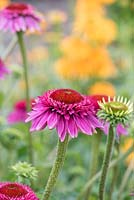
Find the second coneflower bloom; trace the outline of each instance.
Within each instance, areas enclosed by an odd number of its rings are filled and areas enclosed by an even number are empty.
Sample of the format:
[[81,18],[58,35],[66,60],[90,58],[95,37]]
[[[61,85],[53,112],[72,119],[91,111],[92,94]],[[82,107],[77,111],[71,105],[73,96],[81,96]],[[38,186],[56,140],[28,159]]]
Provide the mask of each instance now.
[[23,3],[11,3],[0,12],[0,30],[4,30],[6,31],[8,30],[12,32],[18,32],[23,31],[25,32],[27,30],[33,31],[41,29],[39,27],[40,18],[36,13],[31,5]]
[[[27,116],[27,107],[26,100],[19,100],[21,101],[17,101],[14,106],[13,109],[13,111],[8,114],[7,119],[9,124],[13,124],[23,122],[25,122],[25,120]],[[31,99],[31,103],[32,105],[32,101]]]
[[78,136],[78,131],[80,131],[88,135],[92,135],[95,130],[97,127],[101,127],[101,123],[99,121],[96,117],[91,103],[89,99],[83,95],[74,90],[70,89],[56,89],[54,90],[50,90],[45,93],[41,96],[39,96],[36,100],[35,98],[35,102],[32,107],[32,111],[28,114],[29,116],[26,120],[26,122],[32,121],[31,131],[38,131],[44,129],[47,125],[49,129],[51,129],[56,128],[59,137],[62,142],[65,138],[68,133],[72,138],[74,138]]
[[129,100],[126,99],[128,98],[120,97],[115,97],[111,99],[110,96],[107,101],[105,98],[102,98],[102,100],[98,102],[100,108],[97,114],[100,119],[104,122],[104,131],[107,135],[109,133],[109,129],[110,125],[111,125],[116,128],[116,135],[119,136],[122,134],[125,135],[129,134],[128,133],[127,129],[129,125],[129,122],[132,116],[134,110],[133,109],[133,103]]

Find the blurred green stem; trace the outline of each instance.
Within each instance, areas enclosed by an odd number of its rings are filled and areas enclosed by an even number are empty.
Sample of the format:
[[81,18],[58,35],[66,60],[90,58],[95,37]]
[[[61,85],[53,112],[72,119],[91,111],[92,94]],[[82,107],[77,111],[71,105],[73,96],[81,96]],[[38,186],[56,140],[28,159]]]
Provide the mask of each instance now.
[[6,60],[12,51],[15,47],[17,43],[17,39],[18,38],[14,37],[9,44],[7,48],[4,52],[2,56],[2,59],[5,60]]
[[112,126],[110,126],[109,132],[107,138],[106,150],[104,156],[102,167],[102,171],[100,179],[99,188],[99,200],[103,200],[104,198],[104,194],[105,190],[106,180],[108,172],[109,165],[111,158],[112,152],[112,148],[114,144],[114,131]]
[[[92,140],[92,154],[91,163],[90,174],[89,179],[90,179],[96,174],[97,170],[98,162],[99,150],[101,138],[101,131],[99,128],[97,131],[97,134],[94,134]],[[85,200],[88,200],[89,198],[90,193],[91,189],[91,186],[87,188],[87,191],[85,195]]]
[[47,184],[45,188],[45,190],[43,195],[42,200],[48,200],[52,192],[54,186],[57,180],[59,174],[63,165],[65,158],[65,156],[67,148],[69,137],[68,135],[67,135],[64,141],[65,142],[61,142],[60,140],[58,141],[57,152],[56,158],[51,171],[50,175],[48,179]]
[[118,191],[118,195],[117,199],[120,200],[122,199],[122,194],[125,188],[128,183],[128,180],[134,169],[133,170],[134,166],[134,159],[132,159],[122,179],[122,181],[120,187]]
[[[23,38],[23,32],[21,31],[19,32],[17,32],[19,47],[20,45],[20,50],[22,58],[23,64],[24,73],[24,77],[26,89],[26,99],[27,107],[27,111],[29,111],[31,106],[30,105],[30,101],[29,88],[28,73],[28,64],[27,60],[26,51]],[[29,162],[33,164],[33,150],[32,137],[30,133],[29,132],[28,130],[28,143],[29,157]],[[28,125],[28,129],[29,129],[29,123]]]
[[[79,195],[77,199],[77,200],[81,200],[84,196],[89,186],[90,187],[96,180],[97,182],[97,180],[101,175],[101,171],[100,171],[90,179],[85,185]],[[117,165],[118,162],[122,162],[120,161],[123,160],[134,151],[134,147],[132,145],[128,150],[128,151],[123,154],[121,154],[118,158],[111,161],[109,167],[110,168],[115,167],[113,166]]]

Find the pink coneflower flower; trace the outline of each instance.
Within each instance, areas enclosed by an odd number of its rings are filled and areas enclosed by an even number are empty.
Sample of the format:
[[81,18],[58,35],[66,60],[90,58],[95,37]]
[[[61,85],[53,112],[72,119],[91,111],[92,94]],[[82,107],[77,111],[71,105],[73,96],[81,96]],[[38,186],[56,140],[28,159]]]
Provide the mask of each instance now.
[[10,73],[10,70],[6,68],[6,67],[2,60],[1,59],[0,57],[0,79],[3,79],[5,75]]
[[[104,95],[90,95],[92,96],[88,96],[88,97],[92,103],[94,107],[96,114],[97,112],[100,108],[99,103],[98,105],[98,101],[102,101],[103,97],[107,103],[108,99],[108,96]],[[112,99],[112,98],[111,97],[111,99]]]
[[[116,135],[118,136],[122,135],[126,135],[128,134],[127,127],[128,129],[127,115],[129,115],[132,111],[132,106],[131,102],[130,105],[125,98],[124,102],[122,97],[116,98],[109,97],[105,95],[92,95],[94,96],[89,96],[89,98],[91,101],[95,109],[97,115],[98,110],[102,119],[101,121],[103,125],[101,129],[106,134],[110,133],[109,132],[110,124],[111,122],[116,128]],[[106,115],[100,110],[103,109],[106,111]],[[104,118],[106,119],[103,119]]]
[[34,192],[31,189],[31,188],[25,185],[18,183],[5,182],[7,183],[2,182],[4,183],[0,183],[0,200],[39,200],[36,196]]
[[[25,122],[25,120],[27,116],[27,115],[26,100],[23,100],[19,101],[15,103],[13,111],[8,115],[7,119],[9,124],[13,124],[21,122]],[[34,100],[31,100],[31,104],[32,102]]]
[[30,113],[28,113],[29,117],[27,118],[26,122],[32,121],[32,125],[30,131],[38,131],[44,129],[47,125],[49,129],[57,128],[56,129],[59,137],[61,141],[64,141],[66,134],[68,134],[73,138],[77,137],[78,135],[78,131],[80,131],[88,135],[92,135],[96,128],[101,126],[101,124],[97,118],[96,117],[92,108],[92,105],[89,99],[74,90],[70,89],[56,89],[54,90],[50,90],[43,94],[43,96],[40,96],[36,99],[34,104]]
[[31,5],[23,3],[11,3],[1,11],[0,16],[0,29],[5,31],[9,30],[12,32],[17,32],[29,30],[32,31],[39,30],[40,28],[39,26],[40,18],[36,13]]

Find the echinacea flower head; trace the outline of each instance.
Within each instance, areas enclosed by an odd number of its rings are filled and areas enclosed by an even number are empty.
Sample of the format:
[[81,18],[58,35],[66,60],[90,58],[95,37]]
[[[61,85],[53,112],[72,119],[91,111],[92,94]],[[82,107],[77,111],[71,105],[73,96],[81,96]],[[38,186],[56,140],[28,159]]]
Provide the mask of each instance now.
[[0,30],[8,31],[6,30],[8,30],[14,33],[15,32],[17,32],[24,31],[24,32],[28,30],[32,31],[39,30],[40,28],[39,23],[41,19],[40,18],[36,13],[31,5],[23,3],[12,3],[10,4],[2,10],[1,9],[0,18]]
[[39,200],[35,194],[31,189],[31,188],[25,185],[19,183],[3,182],[1,183],[0,184],[0,200]]
[[10,72],[11,71],[7,68],[6,67],[1,58],[0,61],[0,79],[3,79],[5,75],[9,74]]
[[[25,122],[25,120],[27,116],[27,111],[26,100],[21,100],[17,102],[16,102],[14,106],[13,111],[10,113],[9,114],[7,118],[9,124],[13,124],[21,122]],[[32,100],[31,101],[32,103]]]
[[108,102],[107,103],[103,97],[102,101],[104,102],[99,102],[99,105],[101,109],[98,114],[99,117],[104,120],[108,121],[112,124],[115,125],[119,123],[125,124],[130,118],[133,112],[133,103],[130,102],[132,101],[128,101],[127,98],[122,97],[118,96],[119,97],[114,97],[112,101],[110,100],[112,99],[108,98]]
[[88,135],[92,135],[96,128],[101,126],[101,124],[95,115],[90,100],[85,96],[72,89],[53,89],[55,90],[50,90],[46,92],[41,96],[39,96],[36,100],[35,98],[35,102],[32,107],[32,111],[28,113],[29,117],[26,120],[26,122],[32,121],[32,123],[30,131],[38,131],[44,129],[47,125],[49,129],[57,128],[56,129],[59,137],[62,142],[63,142],[67,134],[68,134],[73,138],[77,137],[78,135],[78,131],[80,131]]
[[112,97],[104,95],[93,95],[88,97],[94,107],[95,112],[98,116],[103,126],[100,129],[107,135],[109,132],[110,124],[115,127],[116,131],[116,135],[119,136],[123,134],[123,135],[127,135],[128,133],[127,128],[128,130],[129,120],[131,118],[133,110],[133,104],[125,98],[125,99],[122,97]]
[[109,129],[109,125],[111,125],[116,128],[116,132],[118,136],[122,134],[126,135],[128,134],[127,130],[129,123],[130,120],[133,114],[133,103],[129,100],[127,100],[127,98],[122,97],[118,96],[120,97],[114,97],[111,101],[111,98],[109,97],[107,102],[103,97],[102,101],[99,101],[98,103],[100,107],[100,109],[97,114],[100,119],[104,122],[106,126],[103,128],[105,128],[104,132],[107,134]]

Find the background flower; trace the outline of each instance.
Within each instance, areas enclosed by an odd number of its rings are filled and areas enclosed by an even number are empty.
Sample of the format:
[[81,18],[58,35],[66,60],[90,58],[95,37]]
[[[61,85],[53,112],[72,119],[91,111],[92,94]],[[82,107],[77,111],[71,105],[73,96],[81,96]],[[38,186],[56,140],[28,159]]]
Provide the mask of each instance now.
[[22,3],[11,3],[1,11],[0,16],[0,30],[5,30],[5,31],[9,30],[12,32],[14,32],[25,31],[29,29],[30,31],[39,30],[40,28],[39,26],[40,18],[36,13],[31,5]]
[[5,75],[10,73],[10,70],[7,68],[6,67],[4,63],[0,57],[0,79],[3,79]]

